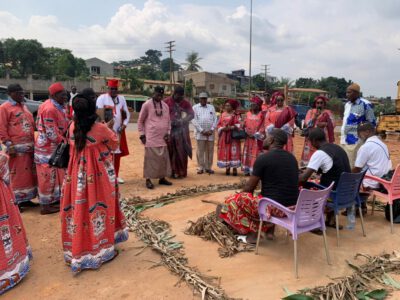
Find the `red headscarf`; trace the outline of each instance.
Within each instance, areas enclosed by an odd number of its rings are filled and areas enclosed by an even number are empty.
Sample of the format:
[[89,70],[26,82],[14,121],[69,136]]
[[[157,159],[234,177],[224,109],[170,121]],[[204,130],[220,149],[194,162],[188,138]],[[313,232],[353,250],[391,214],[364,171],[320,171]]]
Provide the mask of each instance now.
[[55,95],[55,94],[64,90],[65,90],[64,86],[59,82],[55,82],[57,83],[52,84],[48,89],[50,95]]
[[255,96],[251,98],[250,101],[251,103],[255,103],[256,104],[260,107],[262,106],[263,102],[263,101],[259,96]]
[[231,105],[233,110],[235,110],[239,107],[240,103],[235,99],[227,99],[225,102],[225,104],[228,103]]
[[320,95],[318,96],[316,96],[314,100],[313,107],[314,109],[316,106],[316,102],[320,99],[324,101],[325,107],[326,105],[329,100],[330,99],[324,96]]
[[279,96],[283,96],[281,97],[285,98],[284,94],[280,91],[276,91],[278,92],[274,92],[271,97],[271,105],[276,105],[276,98]]
[[116,79],[111,79],[109,80],[108,81],[107,86],[110,88],[118,88],[119,81]]

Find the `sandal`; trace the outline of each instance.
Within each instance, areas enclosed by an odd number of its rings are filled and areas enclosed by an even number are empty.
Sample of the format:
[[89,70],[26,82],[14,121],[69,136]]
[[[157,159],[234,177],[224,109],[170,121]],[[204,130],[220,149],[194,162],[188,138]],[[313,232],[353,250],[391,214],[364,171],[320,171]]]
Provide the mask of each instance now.
[[[335,223],[330,223],[326,222],[325,225],[326,227],[330,227],[336,229],[336,223],[334,222]],[[340,231],[341,230],[343,229],[343,226],[341,225],[338,226]]]

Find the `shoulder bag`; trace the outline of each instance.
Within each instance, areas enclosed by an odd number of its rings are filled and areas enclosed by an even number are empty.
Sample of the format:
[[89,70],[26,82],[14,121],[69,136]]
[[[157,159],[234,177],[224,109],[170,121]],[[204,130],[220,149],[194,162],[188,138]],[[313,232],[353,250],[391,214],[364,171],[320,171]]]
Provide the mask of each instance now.
[[48,164],[52,167],[58,168],[62,168],[64,169],[68,167],[69,159],[69,151],[68,134],[69,128],[72,122],[68,125],[66,134],[67,142],[62,142],[57,145],[57,147],[50,157]]

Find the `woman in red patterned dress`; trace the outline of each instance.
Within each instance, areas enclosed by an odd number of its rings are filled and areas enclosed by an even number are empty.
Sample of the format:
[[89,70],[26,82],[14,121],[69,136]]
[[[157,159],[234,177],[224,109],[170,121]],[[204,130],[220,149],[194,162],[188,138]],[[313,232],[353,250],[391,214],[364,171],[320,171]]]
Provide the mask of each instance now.
[[70,142],[70,159],[63,189],[61,221],[62,225],[62,242],[65,262],[71,266],[72,272],[77,273],[85,269],[97,269],[105,262],[112,260],[118,254],[114,244],[128,240],[128,234],[124,218],[119,206],[119,195],[111,152],[118,147],[118,139],[116,133],[111,130],[113,121],[107,124],[97,123],[96,106],[95,102],[78,94],[73,101],[74,121],[69,130]]
[[233,131],[240,127],[240,117],[235,111],[240,104],[234,99],[230,99],[225,102],[225,111],[221,115],[218,124],[217,124],[219,140],[218,141],[218,155],[217,166],[220,168],[226,168],[226,175],[230,175],[230,168],[233,168],[233,175],[237,177],[237,168],[241,166],[241,147],[240,140],[236,140],[231,138],[232,129]]
[[14,194],[10,185],[10,178],[8,162],[8,157],[0,151],[0,295],[13,287],[21,281],[27,274],[30,268],[29,263],[31,258],[31,250],[27,241],[25,232],[17,204],[16,205]]
[[245,175],[249,177],[252,172],[253,166],[255,161],[258,156],[262,151],[262,144],[265,137],[264,121],[265,117],[265,112],[261,110],[261,106],[263,102],[262,99],[256,96],[250,100],[251,104],[251,108],[249,112],[247,112],[246,117],[244,121],[244,129],[247,135],[247,136],[244,142],[243,152],[242,159],[242,169]]

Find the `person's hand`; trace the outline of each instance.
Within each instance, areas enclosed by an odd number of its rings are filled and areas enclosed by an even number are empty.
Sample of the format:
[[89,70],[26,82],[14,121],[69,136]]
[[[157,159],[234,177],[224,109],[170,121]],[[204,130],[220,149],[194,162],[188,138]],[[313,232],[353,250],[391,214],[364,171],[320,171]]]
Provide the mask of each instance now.
[[147,144],[146,143],[146,136],[144,135],[142,135],[139,137],[143,145]]
[[10,157],[15,157],[16,155],[16,153],[14,145],[10,145],[8,148],[8,153]]
[[126,125],[122,124],[120,128],[120,131],[122,131],[126,129]]
[[168,143],[169,143],[170,139],[170,135],[168,134],[167,133],[164,137],[165,142]]
[[113,129],[114,124],[114,120],[112,118],[110,121],[106,123],[107,127],[111,129]]

